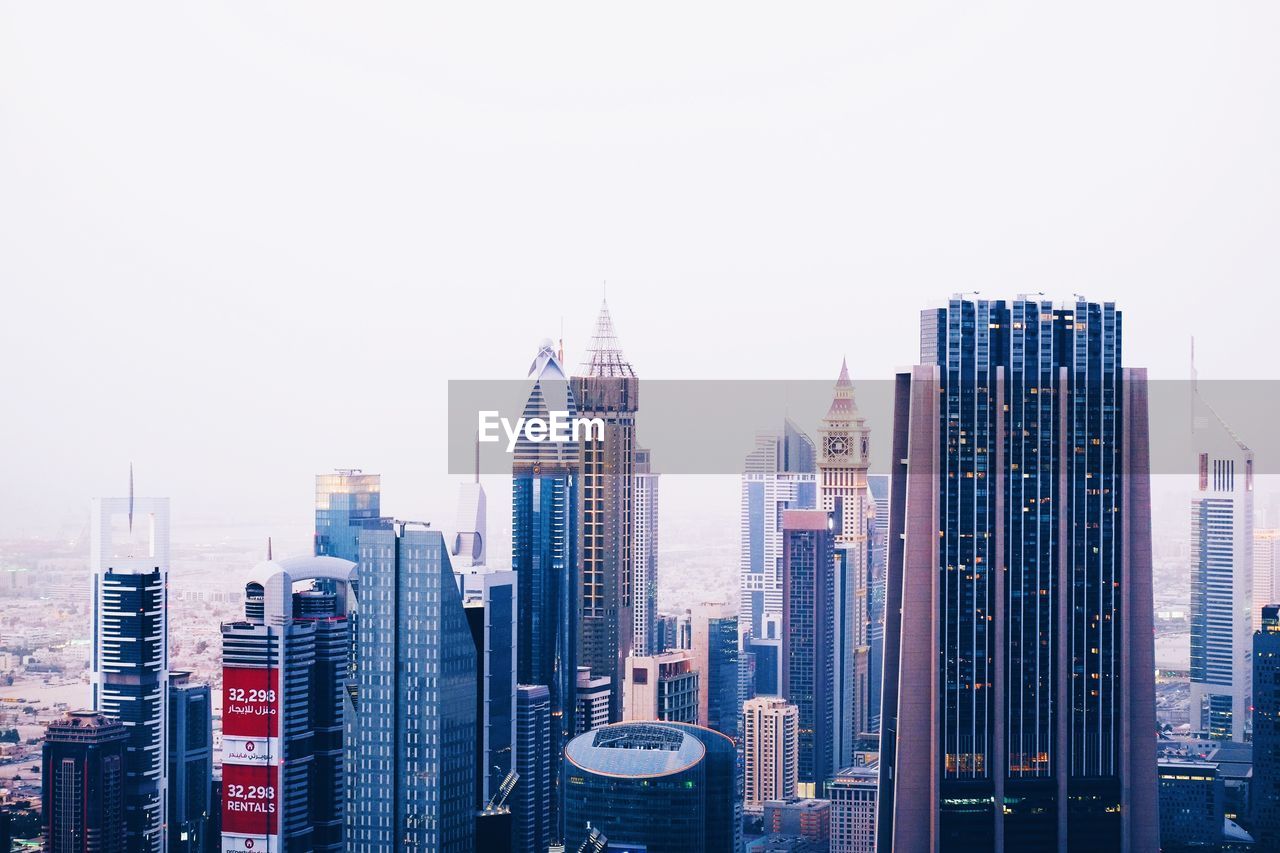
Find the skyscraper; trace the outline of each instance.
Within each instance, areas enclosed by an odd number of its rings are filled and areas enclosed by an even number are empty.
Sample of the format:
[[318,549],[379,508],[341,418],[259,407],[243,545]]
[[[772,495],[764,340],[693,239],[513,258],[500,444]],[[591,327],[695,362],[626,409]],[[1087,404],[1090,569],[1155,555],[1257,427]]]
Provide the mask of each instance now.
[[609,706],[612,693],[611,679],[606,676],[594,677],[588,667],[579,667],[576,689],[577,712],[574,730],[575,736],[599,727],[608,724]]
[[[520,684],[546,686],[549,692],[551,732],[550,751],[554,763],[550,788],[543,790],[553,827],[558,825],[559,762],[563,747],[574,734],[578,669],[580,564],[579,537],[581,483],[578,445],[571,442],[531,442],[522,436],[514,451],[512,486],[512,544],[511,565],[516,574],[518,598],[517,675]],[[551,411],[569,412],[569,418],[578,414],[574,394],[551,340],[541,344],[529,371],[533,384],[522,416],[547,418]]]
[[857,407],[846,361],[842,363],[832,400],[818,432],[818,485],[821,510],[841,515],[835,545],[842,553],[835,582],[835,720],[833,749],[838,767],[851,763],[854,739],[870,728],[869,697],[868,590],[870,546],[869,536],[873,507],[868,488],[869,430]]
[[650,450],[638,448],[635,452],[634,523],[634,627],[632,647],[636,654],[646,655],[659,653],[658,643],[654,637],[657,599],[659,524],[659,473],[652,471]]
[[189,672],[170,671],[168,694],[168,820],[169,850],[173,853],[203,853],[211,841],[207,831],[211,812],[212,750],[212,712],[210,688],[208,684],[191,681]]
[[753,637],[765,637],[764,624],[769,613],[780,617],[783,609],[782,572],[783,543],[781,521],[785,509],[814,509],[817,503],[814,445],[810,438],[788,419],[780,431],[757,434],[755,449],[747,457],[741,484],[740,565],[740,599],[739,612],[743,630]]
[[315,556],[331,556],[354,562],[358,562],[358,537],[360,529],[380,519],[380,474],[363,474],[360,469],[336,469],[334,473],[316,475],[315,533]]
[[423,523],[396,521],[387,529],[365,529],[360,533],[360,627],[358,641],[358,714],[355,781],[348,848],[352,853],[371,853],[392,849],[421,849],[452,853],[471,853],[474,839],[476,719],[476,651],[442,534]]
[[694,665],[700,676],[698,723],[732,737],[737,738],[739,712],[739,641],[738,618],[725,612],[724,605],[699,605],[691,610],[691,649]]
[[343,738],[348,681],[349,638],[347,616],[351,612],[354,564],[338,557],[305,557],[265,561],[254,567],[245,583],[244,618],[223,624],[221,839],[223,850],[246,851],[302,849],[335,853],[345,848],[344,818],[346,773]]
[[1217,739],[1244,741],[1250,704],[1251,684],[1250,659],[1253,634],[1254,538],[1253,454],[1200,396],[1197,388],[1194,394],[1195,415],[1194,432],[1198,455],[1198,490],[1191,507],[1191,601],[1190,702],[1192,727]]
[[455,573],[456,578],[463,595],[464,609],[477,657],[477,688],[476,692],[477,746],[475,753],[476,805],[481,808],[497,795],[504,780],[512,770],[516,724],[515,696],[517,683],[515,654],[516,622],[516,574],[511,571],[481,569]]
[[629,721],[648,721],[655,720],[686,723],[698,723],[699,696],[701,691],[700,674],[695,667],[692,654],[685,649],[654,656],[628,656],[626,663],[624,690],[624,718]]
[[[579,662],[590,667],[594,675],[609,675],[614,685],[621,685],[625,659],[631,652],[634,625],[635,507],[636,467],[635,418],[639,403],[637,375],[618,344],[607,303],[602,303],[583,376],[573,377],[573,393],[583,417],[603,420],[603,439],[590,430],[581,443],[582,499],[580,517],[581,560]],[[611,721],[621,720],[621,692],[615,689],[611,704]]]
[[835,714],[838,700],[835,694],[835,581],[844,557],[834,544],[839,531],[840,515],[819,510],[785,510],[782,523],[784,540],[783,594],[784,598],[782,696],[798,707],[799,743],[798,772],[802,796],[814,796],[835,769]]
[[878,836],[880,850],[1156,850],[1156,807],[1149,470],[1146,371],[1121,367],[1121,314],[1108,302],[1054,308],[1050,302],[955,299],[922,315],[922,365],[898,376],[895,391]]
[[623,722],[580,735],[567,745],[565,760],[565,802],[566,850],[577,850],[593,827],[606,837],[611,849],[643,850],[649,853],[733,853],[740,849],[740,814],[733,742],[722,734],[697,726],[672,723]]
[[136,849],[127,845],[125,808],[126,790],[126,750],[130,735],[119,721],[92,711],[69,712],[48,725],[43,749],[42,798],[42,819],[46,850],[52,853],[123,853]]
[[451,562],[455,570],[484,566],[487,562],[487,497],[479,478],[478,442],[475,481],[460,485],[455,538],[450,551],[452,558]]
[[766,801],[791,799],[797,795],[799,750],[798,732],[799,716],[796,706],[778,697],[757,697],[746,702],[743,711],[744,810],[759,815]]
[[165,849],[165,823],[167,790],[166,695],[168,679],[167,588],[169,565],[169,503],[167,498],[134,498],[131,471],[129,497],[94,499],[91,520],[91,553],[93,621],[91,681],[95,709],[120,721],[130,736],[126,753],[125,813],[130,851],[159,853]]
[[1280,605],[1269,604],[1263,607],[1260,629],[1254,634],[1253,651],[1253,773],[1250,785],[1249,798],[1253,834],[1259,849],[1280,849]]
[[514,819],[513,850],[546,853],[552,839],[553,832],[550,793],[553,789],[551,775],[555,766],[551,748],[551,711],[550,694],[545,685],[522,685],[517,686],[516,703],[517,735],[515,751],[518,779],[509,801]]
[[1255,631],[1262,625],[1261,610],[1266,605],[1280,600],[1280,529],[1267,528],[1260,529],[1254,528],[1253,563],[1252,624]]
[[889,477],[882,475],[870,475],[868,479],[868,490],[872,498],[873,512],[869,536],[869,585],[868,602],[869,714],[868,731],[877,734],[880,729],[881,699],[881,685],[883,666],[887,544],[886,540],[889,503]]

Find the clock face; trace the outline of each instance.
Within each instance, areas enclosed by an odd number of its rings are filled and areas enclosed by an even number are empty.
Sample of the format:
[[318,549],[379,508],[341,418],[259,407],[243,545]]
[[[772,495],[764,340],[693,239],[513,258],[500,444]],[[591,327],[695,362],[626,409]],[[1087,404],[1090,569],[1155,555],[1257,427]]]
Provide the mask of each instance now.
[[826,451],[829,456],[840,456],[848,454],[848,441],[846,437],[837,435],[835,436],[828,436],[826,439]]

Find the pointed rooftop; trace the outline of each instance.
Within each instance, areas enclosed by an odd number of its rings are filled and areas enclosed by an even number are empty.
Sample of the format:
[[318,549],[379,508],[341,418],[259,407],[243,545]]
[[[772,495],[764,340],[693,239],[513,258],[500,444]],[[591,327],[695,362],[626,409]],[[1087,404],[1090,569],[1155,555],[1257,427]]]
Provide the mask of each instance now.
[[854,397],[854,391],[847,365],[847,359],[842,359],[842,364],[839,376],[835,384],[833,400],[825,417],[827,421],[851,421],[860,418]]
[[587,352],[587,359],[583,365],[587,375],[591,377],[615,377],[632,378],[636,375],[631,365],[624,356],[618,342],[606,300],[602,300],[600,312],[597,319],[595,331]]

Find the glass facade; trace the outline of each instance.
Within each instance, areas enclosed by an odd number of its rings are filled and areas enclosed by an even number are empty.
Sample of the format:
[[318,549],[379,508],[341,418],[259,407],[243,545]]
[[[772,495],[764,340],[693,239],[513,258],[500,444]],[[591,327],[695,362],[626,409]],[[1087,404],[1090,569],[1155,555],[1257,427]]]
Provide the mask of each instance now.
[[202,853],[210,842],[207,832],[211,808],[210,796],[212,772],[212,722],[210,686],[203,683],[190,683],[185,674],[171,673],[168,691],[168,805],[169,849],[175,853]]
[[470,853],[473,847],[476,727],[476,654],[442,535],[424,525],[397,521],[388,530],[363,530],[360,535],[360,608],[358,694],[353,798],[348,849],[360,853],[397,849],[427,849],[450,853]]
[[1252,830],[1259,849],[1280,849],[1280,606],[1272,603],[1262,607],[1260,629],[1253,637],[1253,775],[1250,783],[1249,796]]
[[358,540],[360,528],[380,518],[380,474],[364,474],[358,469],[343,469],[316,477],[315,528],[315,555],[337,557],[358,563]]
[[516,768],[520,778],[509,799],[513,820],[513,850],[546,853],[552,839],[552,816],[549,792],[553,790],[552,777],[554,765],[551,746],[551,709],[550,694],[545,685],[530,685],[520,684],[516,693]]

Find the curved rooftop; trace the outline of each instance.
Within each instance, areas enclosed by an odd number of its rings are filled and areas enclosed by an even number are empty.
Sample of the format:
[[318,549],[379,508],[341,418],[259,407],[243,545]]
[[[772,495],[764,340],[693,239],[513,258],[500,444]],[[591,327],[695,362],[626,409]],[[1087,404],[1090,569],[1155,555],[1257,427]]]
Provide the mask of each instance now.
[[256,583],[263,585],[274,575],[282,571],[287,573],[293,582],[317,579],[327,579],[344,582],[349,582],[356,579],[356,564],[336,557],[304,555],[276,560],[267,560],[257,564],[246,579],[246,583]]
[[705,756],[706,748],[698,738],[675,727],[656,722],[624,722],[601,727],[574,738],[566,747],[565,756],[573,765],[593,774],[625,778],[648,778],[672,775],[695,767]]

